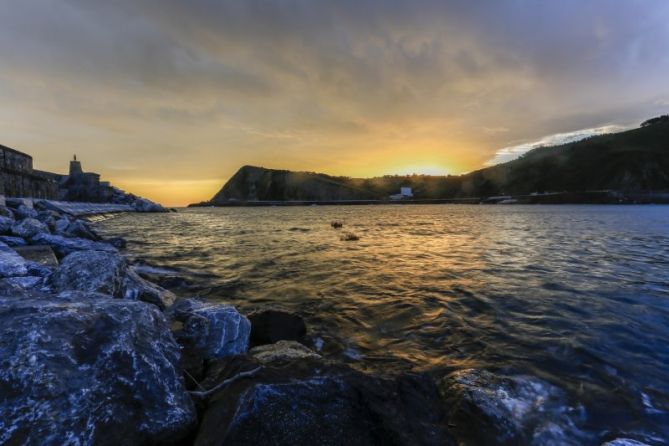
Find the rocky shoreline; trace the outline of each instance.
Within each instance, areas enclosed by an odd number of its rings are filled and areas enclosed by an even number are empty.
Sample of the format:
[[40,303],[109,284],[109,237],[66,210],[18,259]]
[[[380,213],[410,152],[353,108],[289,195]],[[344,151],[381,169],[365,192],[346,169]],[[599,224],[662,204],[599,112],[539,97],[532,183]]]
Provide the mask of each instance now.
[[[187,445],[284,444],[367,445],[372,444],[417,445],[482,444],[562,444],[566,441],[591,442],[575,427],[570,413],[548,416],[550,405],[567,404],[561,391],[537,379],[504,379],[481,370],[460,371],[438,381],[425,372],[388,376],[361,372],[323,357],[303,345],[309,329],[299,316],[270,308],[243,316],[231,305],[210,303],[194,297],[180,297],[150,281],[141,268],[123,256],[124,239],[102,239],[88,222],[36,204],[34,209],[18,199],[0,207],[0,444],[78,445],[159,444]],[[636,444],[619,438],[612,445]],[[569,433],[559,426],[574,427]]]

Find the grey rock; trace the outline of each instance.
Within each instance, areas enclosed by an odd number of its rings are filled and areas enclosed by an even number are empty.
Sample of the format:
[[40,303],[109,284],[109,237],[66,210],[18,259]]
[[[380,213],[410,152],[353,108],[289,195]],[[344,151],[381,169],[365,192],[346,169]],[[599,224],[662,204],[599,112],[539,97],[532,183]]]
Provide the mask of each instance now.
[[233,307],[228,305],[207,303],[191,300],[186,304],[180,303],[182,308],[178,311],[177,320],[183,321],[183,329],[176,333],[178,341],[200,350],[205,359],[221,358],[229,356],[244,354],[248,350],[251,325],[247,318],[242,315]]
[[123,297],[123,283],[127,268],[127,261],[117,253],[97,251],[78,251],[65,256],[57,270],[52,275],[51,282],[55,291],[74,290],[78,291],[103,293],[116,297]]
[[12,228],[12,227],[15,223],[14,219],[4,216],[0,216],[0,234],[6,234],[10,232]]
[[74,290],[65,290],[57,293],[55,297],[60,300],[64,300],[74,302],[78,302],[90,300],[95,299],[113,299],[113,296],[107,294],[94,292],[89,292]]
[[31,208],[33,207],[33,200],[29,198],[6,197],[5,204],[6,202],[6,206],[10,207],[15,209],[22,205]]
[[67,238],[62,236],[43,233],[39,233],[30,240],[35,244],[42,244],[51,246],[58,257],[63,257],[73,252],[80,251],[101,251],[114,253],[118,252],[114,247],[108,244],[100,242],[96,242],[89,240],[77,238]]
[[65,231],[66,231],[70,224],[70,221],[66,218],[62,217],[54,222],[54,225],[53,232],[59,235],[64,235]]
[[38,263],[30,261],[27,261],[26,264],[28,271],[27,275],[33,276],[37,276],[47,278],[53,273],[53,269]]
[[546,445],[582,444],[592,441],[586,439],[586,434],[576,426],[584,420],[584,408],[570,407],[565,392],[545,381],[531,376],[500,376],[485,370],[475,369],[464,369],[453,374],[442,381],[442,392],[446,397],[447,404],[451,407],[451,417],[450,421],[467,444],[492,444],[509,445],[513,444]]
[[24,238],[19,237],[9,236],[0,236],[0,242],[1,242],[11,247],[25,246],[27,243]]
[[31,246],[19,246],[15,247],[16,252],[28,261],[37,263],[49,267],[57,267],[59,263],[51,247],[47,245],[33,245]]
[[101,237],[87,224],[81,220],[75,220],[68,225],[64,232],[64,236],[82,238],[95,241],[100,241]]
[[38,212],[31,207],[26,206],[25,204],[21,204],[16,208],[15,213],[17,218],[20,219],[32,218],[35,219],[38,217]]
[[[434,383],[428,375],[410,374],[384,378],[359,372],[340,364],[334,364],[311,358],[302,358],[286,362],[262,364],[255,374],[222,389],[209,399],[195,443],[196,446],[269,444],[274,445],[433,445],[445,446],[455,444],[446,429],[444,407]],[[240,356],[231,359],[216,361],[209,366],[206,379],[202,383],[203,389],[211,389],[223,380],[245,371],[258,369],[259,364]]]
[[20,276],[26,275],[28,271],[25,260],[12,249],[3,243],[0,246],[0,278]]
[[274,344],[264,345],[253,348],[249,352],[250,355],[259,362],[264,364],[273,362],[309,358],[320,358],[320,356],[305,346],[295,341],[280,341]]
[[28,239],[42,233],[49,233],[48,227],[43,223],[33,218],[26,218],[21,221],[14,224],[11,231],[16,236]]
[[54,224],[57,220],[61,218],[61,215],[57,212],[56,211],[44,210],[45,211],[40,211],[35,218],[36,218],[46,224],[50,225]]
[[157,305],[162,310],[173,304],[177,297],[173,293],[158,286],[142,278],[134,270],[130,269],[126,273],[123,282],[123,297],[127,299],[139,300]]
[[177,443],[190,433],[196,421],[196,414],[177,367],[179,351],[163,316],[155,307],[138,302],[110,299],[92,299],[84,301],[0,298],[0,396],[0,444],[57,445],[101,445]]

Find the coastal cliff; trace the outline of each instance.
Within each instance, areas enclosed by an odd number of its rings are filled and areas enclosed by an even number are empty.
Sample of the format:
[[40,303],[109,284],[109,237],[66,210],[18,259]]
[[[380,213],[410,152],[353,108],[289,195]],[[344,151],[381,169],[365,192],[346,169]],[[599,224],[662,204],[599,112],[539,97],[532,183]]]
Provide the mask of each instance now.
[[245,166],[240,169],[206,205],[221,205],[239,202],[270,201],[309,201],[384,200],[404,187],[411,187],[415,199],[453,199],[473,197],[482,198],[503,195],[525,195],[558,192],[571,194],[592,191],[615,191],[631,194],[669,191],[669,120],[662,117],[647,121],[639,128],[623,132],[598,136],[562,145],[537,148],[512,161],[458,176],[430,176],[426,175],[386,176],[366,179],[331,176],[317,173],[267,169],[262,167]]
[[234,199],[253,201],[318,200],[327,200],[331,201],[340,200],[372,199],[376,198],[374,193],[350,182],[347,178],[333,177],[323,174],[308,172],[295,172],[284,170],[275,170],[252,166],[243,166],[237,172],[213,198],[212,202],[221,202]]

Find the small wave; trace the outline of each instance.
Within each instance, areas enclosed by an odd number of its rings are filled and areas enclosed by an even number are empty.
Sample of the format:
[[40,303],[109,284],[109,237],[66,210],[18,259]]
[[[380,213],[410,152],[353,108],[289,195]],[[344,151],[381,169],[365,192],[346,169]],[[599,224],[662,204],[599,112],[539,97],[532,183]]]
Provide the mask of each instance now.
[[296,227],[292,227],[288,229],[288,230],[292,232],[304,232],[302,233],[310,232],[311,230],[310,228]]

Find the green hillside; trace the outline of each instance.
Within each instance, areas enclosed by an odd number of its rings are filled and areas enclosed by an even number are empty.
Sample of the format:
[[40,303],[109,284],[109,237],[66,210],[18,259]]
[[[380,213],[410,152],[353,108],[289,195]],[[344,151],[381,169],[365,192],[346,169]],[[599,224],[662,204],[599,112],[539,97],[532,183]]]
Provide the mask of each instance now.
[[537,148],[512,161],[459,176],[388,176],[366,179],[335,177],[316,173],[266,169],[261,167],[243,166],[211,201],[212,205],[232,201],[324,201],[384,199],[397,192],[402,185],[412,187],[415,199],[437,199],[502,195],[524,195],[536,192],[579,192],[603,190],[614,190],[624,192],[647,192],[669,191],[669,117],[660,117],[646,122],[639,128],[619,133],[597,136],[564,145]]

